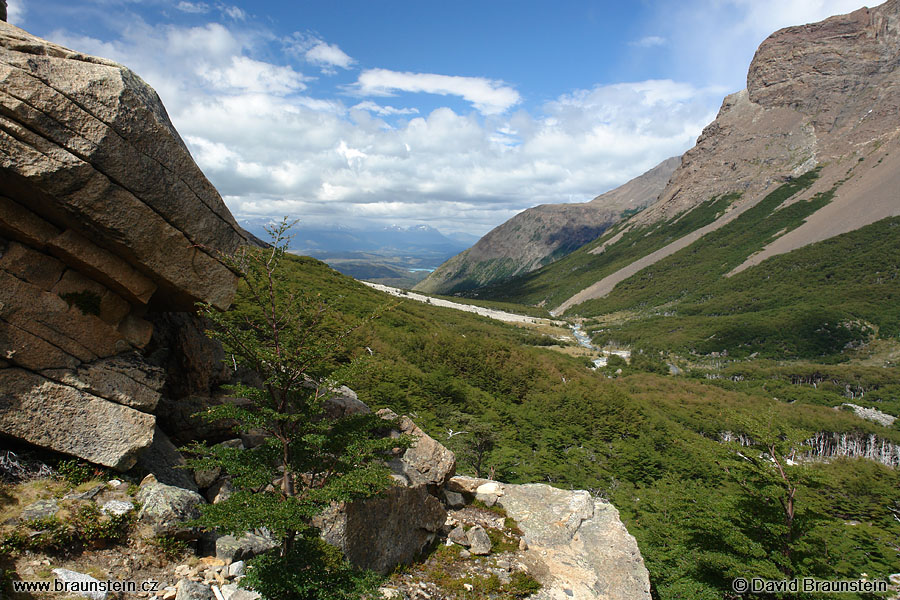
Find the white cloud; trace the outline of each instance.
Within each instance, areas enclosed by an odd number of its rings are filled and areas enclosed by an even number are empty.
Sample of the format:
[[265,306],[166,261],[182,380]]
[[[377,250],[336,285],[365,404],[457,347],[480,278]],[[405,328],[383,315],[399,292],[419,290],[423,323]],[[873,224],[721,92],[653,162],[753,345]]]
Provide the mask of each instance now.
[[17,26],[22,27],[25,21],[26,10],[25,5],[25,0],[10,0],[7,9],[7,21],[12,24]]
[[665,45],[667,40],[665,38],[658,36],[646,36],[630,43],[630,45],[645,48],[650,48]]
[[357,62],[335,44],[330,44],[313,34],[296,32],[286,41],[289,51],[317,67],[325,74],[332,75],[337,72],[336,68],[349,69]]
[[542,203],[586,201],[690,147],[721,101],[719,91],[664,79],[593,87],[562,95],[536,110],[509,110],[522,100],[516,91],[503,83],[484,79],[372,70],[361,87],[371,93],[414,91],[461,96],[482,112],[463,115],[443,106],[421,116],[412,108],[384,106],[365,98],[348,110],[336,95],[309,93],[307,77],[290,66],[289,59],[263,60],[281,40],[243,26],[153,27],[137,22],[124,29],[121,38],[110,42],[56,33],[51,38],[67,46],[113,58],[132,67],[159,92],[172,119],[201,167],[237,215],[293,215],[309,222],[354,224],[364,220],[405,224],[431,223],[443,229],[481,234],[524,209]]
[[278,95],[283,95],[302,91],[307,87],[304,83],[305,77],[288,66],[280,66],[251,59],[245,56],[234,56],[227,67],[218,69],[214,68],[205,68],[199,74],[215,87],[222,90],[240,90],[255,93],[264,93]]
[[197,14],[201,14],[209,12],[210,8],[208,4],[201,2],[196,2],[181,1],[176,6],[177,9],[183,12]]
[[242,21],[246,20],[247,16],[246,12],[237,6],[219,5],[219,9],[226,15],[232,19],[236,21]]
[[337,45],[325,43],[321,41],[305,52],[305,57],[311,63],[325,68],[334,67],[339,67],[347,70],[355,61],[340,49]]
[[401,115],[407,115],[418,114],[419,110],[415,108],[397,108],[390,106],[385,106],[379,105],[372,101],[366,100],[353,106],[352,109],[357,110],[363,110],[375,113],[380,116]]
[[706,91],[694,89],[695,97],[687,97],[691,86],[665,81],[600,86],[564,96],[546,105],[544,116],[536,117],[521,111],[493,127],[471,115],[459,115],[445,107],[390,128],[348,121],[338,114],[309,110],[283,98],[238,96],[224,102],[195,106],[176,117],[176,125],[198,132],[186,138],[199,163],[229,200],[232,210],[241,214],[295,214],[309,221],[350,223],[362,219],[409,223],[430,222],[451,229],[484,232],[523,209],[536,204],[564,201],[585,201],[689,147],[713,114]]
[[385,69],[368,69],[361,73],[355,85],[359,95],[388,96],[398,91],[460,96],[469,102],[484,115],[494,115],[501,114],[522,101],[516,90],[500,81],[477,77],[453,76],[425,73],[398,72]]

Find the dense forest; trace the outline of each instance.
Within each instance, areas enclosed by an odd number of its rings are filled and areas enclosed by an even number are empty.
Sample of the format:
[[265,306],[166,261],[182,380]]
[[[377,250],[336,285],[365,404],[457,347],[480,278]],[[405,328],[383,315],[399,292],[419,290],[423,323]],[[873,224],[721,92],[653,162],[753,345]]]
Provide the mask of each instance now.
[[558,487],[586,489],[613,502],[640,545],[658,599],[729,598],[734,577],[765,577],[880,578],[899,571],[900,505],[898,471],[875,460],[837,456],[824,457],[806,441],[841,436],[894,449],[900,442],[900,429],[862,420],[841,404],[855,402],[897,413],[897,386],[892,369],[868,366],[845,352],[842,365],[825,365],[815,361],[777,361],[759,356],[752,360],[682,360],[678,375],[670,375],[675,347],[635,343],[631,362],[611,358],[607,367],[592,371],[588,360],[554,351],[534,332],[461,312],[387,297],[311,259],[293,256],[287,263],[290,285],[330,300],[335,329],[375,315],[358,333],[347,356],[368,356],[365,367],[348,382],[370,406],[412,415],[423,429],[457,453],[460,472],[514,482],[546,482]]

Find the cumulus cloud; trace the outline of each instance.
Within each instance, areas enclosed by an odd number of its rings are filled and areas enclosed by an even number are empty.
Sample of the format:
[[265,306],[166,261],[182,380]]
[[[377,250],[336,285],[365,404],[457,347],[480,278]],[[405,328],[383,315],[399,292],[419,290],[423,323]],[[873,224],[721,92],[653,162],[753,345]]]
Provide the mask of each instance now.
[[481,111],[462,115],[445,106],[420,115],[415,109],[385,106],[365,98],[348,109],[336,94],[311,93],[309,78],[291,66],[288,55],[273,60],[272,45],[284,42],[247,27],[230,28],[217,23],[196,27],[151,27],[135,21],[113,42],[54,33],[53,40],[77,49],[109,57],[131,66],[160,93],[171,117],[197,161],[237,216],[293,215],[309,223],[429,223],[444,230],[482,234],[525,208],[543,203],[586,201],[690,147],[721,101],[720,91],[665,79],[597,86],[564,94],[533,110],[515,109],[522,99],[513,87],[488,79],[370,70],[360,76],[359,93],[390,94],[405,91],[460,96]]
[[291,52],[317,67],[325,74],[333,75],[337,72],[337,68],[349,69],[357,62],[348,55],[337,45],[328,43],[313,34],[296,32],[288,42],[288,47]]
[[280,66],[255,60],[245,56],[234,56],[225,68],[206,68],[199,74],[215,88],[223,90],[231,89],[264,94],[284,95],[304,90],[306,86],[304,83],[305,77],[288,66]]
[[666,157],[683,152],[713,115],[703,89],[689,97],[690,86],[662,80],[598,87],[569,94],[547,104],[540,118],[521,111],[495,124],[442,108],[387,129],[379,119],[348,120],[339,114],[306,110],[284,98],[238,96],[226,101],[195,106],[175,119],[197,133],[186,138],[198,161],[224,194],[235,213],[260,215],[293,214],[310,221],[349,223],[361,219],[406,223],[428,222],[452,230],[465,230],[480,234],[531,205],[564,201],[584,201],[642,172]]
[[390,96],[399,91],[459,96],[471,103],[480,112],[485,115],[495,115],[503,113],[513,106],[521,102],[521,97],[516,90],[500,81],[477,77],[452,76],[427,73],[400,72],[377,68],[363,71],[354,86],[359,95]]
[[333,67],[339,67],[347,70],[355,62],[350,56],[345,53],[336,45],[320,41],[305,53],[306,59],[313,64],[318,65],[326,69]]
[[7,18],[8,22],[12,24],[20,27],[24,24],[26,11],[24,0],[11,0],[8,2],[7,13],[8,11]]

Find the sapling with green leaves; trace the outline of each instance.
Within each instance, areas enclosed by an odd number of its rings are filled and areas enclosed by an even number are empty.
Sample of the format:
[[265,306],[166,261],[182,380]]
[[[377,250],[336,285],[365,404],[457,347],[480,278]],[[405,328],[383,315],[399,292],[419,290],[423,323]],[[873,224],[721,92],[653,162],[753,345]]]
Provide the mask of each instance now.
[[[266,574],[278,573],[280,568],[307,569],[314,580],[335,569],[311,566],[322,555],[312,520],[334,501],[350,501],[371,496],[392,485],[384,456],[409,442],[382,436],[389,424],[371,412],[331,419],[325,416],[326,403],[347,376],[360,367],[360,360],[353,359],[347,345],[364,321],[349,325],[341,321],[322,298],[305,296],[280,275],[287,261],[288,221],[269,229],[272,240],[270,248],[244,246],[224,261],[242,277],[232,310],[222,312],[205,303],[199,309],[212,323],[208,334],[222,343],[229,363],[257,374],[261,385],[235,384],[229,390],[237,400],[208,408],[203,416],[210,421],[231,420],[236,433],[262,434],[263,443],[253,448],[242,449],[196,442],[187,448],[194,469],[220,469],[230,477],[235,492],[221,503],[204,506],[198,525],[237,535],[264,527],[281,543],[274,570],[268,556]],[[284,594],[298,598],[298,590],[288,591],[257,580],[257,588],[272,599]]]
[[801,463],[800,457],[807,448],[805,441],[811,437],[812,432],[790,425],[771,410],[757,415],[747,415],[742,420],[741,441],[731,441],[733,450],[729,461],[720,463],[730,479],[738,485],[746,496],[747,517],[755,518],[757,530],[764,533],[762,541],[777,551],[768,556],[786,576],[792,577],[796,570],[793,552],[798,541],[817,515],[812,511],[798,509],[803,500],[802,491],[806,486],[815,485],[815,473],[808,464]]

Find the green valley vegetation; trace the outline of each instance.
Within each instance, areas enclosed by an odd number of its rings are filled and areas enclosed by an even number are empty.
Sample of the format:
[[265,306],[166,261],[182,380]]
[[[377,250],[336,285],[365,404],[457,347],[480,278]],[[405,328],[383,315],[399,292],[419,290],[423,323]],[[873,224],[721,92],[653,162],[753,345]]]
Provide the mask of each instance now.
[[[736,362],[724,357],[719,365],[681,362],[687,375],[668,376],[673,350],[635,349],[630,365],[618,359],[596,372],[585,367],[585,360],[523,343],[528,336],[520,329],[470,314],[400,298],[395,308],[381,313],[366,330],[357,330],[343,361],[371,353],[366,367],[346,381],[372,409],[386,407],[412,416],[425,431],[458,453],[460,473],[487,474],[512,483],[543,482],[564,488],[587,489],[614,502],[640,546],[658,599],[731,598],[734,577],[786,578],[788,574],[833,579],[854,578],[865,572],[872,580],[900,571],[896,540],[900,537],[900,476],[896,470],[872,460],[828,455],[795,441],[808,435],[830,440],[836,436],[895,449],[900,442],[900,429],[865,421],[846,410],[834,410],[841,402],[855,402],[898,414],[895,369],[810,363]],[[288,286],[328,298],[337,318],[346,323],[369,316],[386,302],[386,296],[335,272],[314,259],[287,256],[283,266]],[[793,499],[789,524],[782,503],[789,493]],[[777,472],[776,461],[784,466],[785,478]]]
[[[712,198],[687,212],[676,215],[668,221],[629,229],[624,221],[611,228],[602,236],[556,262],[526,275],[509,280],[495,286],[490,286],[468,293],[478,298],[513,302],[528,305],[539,305],[551,308],[557,306],[576,293],[645,255],[657,250],[703,226],[710,224],[723,213],[740,194],[734,193]],[[608,246],[597,254],[591,253],[609,242]],[[615,243],[610,242],[618,234],[623,234]]]
[[775,358],[813,358],[819,360],[842,360],[842,350],[860,346],[876,336],[895,339],[900,331],[900,309],[896,300],[900,293],[900,219],[892,218],[773,258],[728,278],[716,277],[701,269],[686,268],[687,254],[674,255],[621,284],[606,298],[590,301],[576,309],[590,315],[631,309],[639,318],[606,325],[601,318],[589,326],[600,343],[612,338],[646,347],[665,347],[703,354],[725,350],[737,356],[759,355]]
[[[805,201],[789,201],[816,181],[818,169],[788,181],[733,220],[618,284],[608,295],[570,308],[566,314],[589,318],[584,325],[597,345],[629,346],[648,351],[674,352],[683,356],[766,357],[776,359],[807,359],[822,362],[843,361],[851,351],[875,339],[897,339],[900,329],[900,218],[887,218],[857,230],[765,260],[762,264],[731,274],[739,266],[774,239],[801,225],[808,216],[831,201],[840,184]],[[722,215],[735,195],[715,198],[664,223],[625,230],[621,238],[613,242],[623,225],[550,267],[506,283],[503,288],[480,290],[479,297],[527,303],[543,302],[552,307],[605,276]],[[590,250],[611,242],[600,254],[590,254]]]

